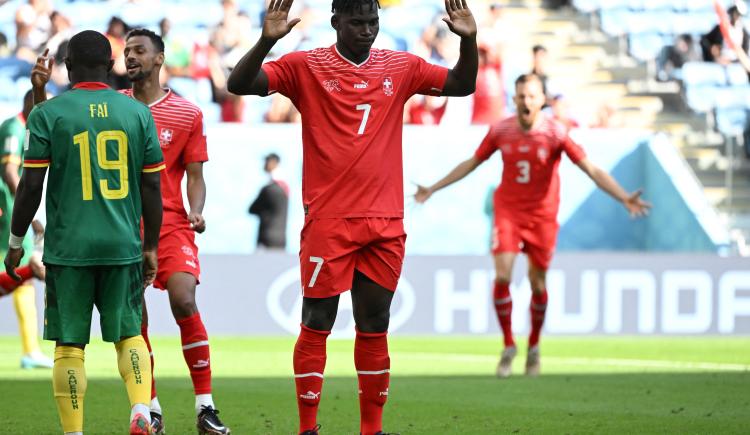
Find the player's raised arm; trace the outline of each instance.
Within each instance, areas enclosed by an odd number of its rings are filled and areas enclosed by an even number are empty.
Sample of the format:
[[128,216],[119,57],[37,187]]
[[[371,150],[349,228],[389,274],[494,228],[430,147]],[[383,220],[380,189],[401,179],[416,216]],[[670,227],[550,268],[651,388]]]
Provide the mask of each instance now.
[[427,187],[418,185],[418,189],[414,199],[419,203],[424,203],[436,192],[464,178],[480,165],[483,162],[476,157],[473,156],[458,165],[443,178],[431,186]]
[[449,71],[442,93],[443,96],[466,96],[472,94],[475,89],[478,67],[478,52],[476,39],[477,27],[474,17],[467,5],[466,0],[445,0],[445,6],[448,17],[443,19],[453,33],[461,37],[459,58],[453,69]]
[[638,217],[647,215],[652,205],[640,198],[642,192],[641,190],[631,193],[626,192],[617,181],[609,174],[594,164],[586,158],[585,158],[576,163],[596,184],[600,188],[624,205],[632,217]]
[[253,48],[238,62],[228,78],[227,87],[229,92],[239,95],[255,95],[266,96],[268,92],[268,78],[261,68],[265,58],[277,41],[287,35],[302,19],[296,18],[289,21],[287,16],[294,0],[271,0],[265,17],[261,36]]

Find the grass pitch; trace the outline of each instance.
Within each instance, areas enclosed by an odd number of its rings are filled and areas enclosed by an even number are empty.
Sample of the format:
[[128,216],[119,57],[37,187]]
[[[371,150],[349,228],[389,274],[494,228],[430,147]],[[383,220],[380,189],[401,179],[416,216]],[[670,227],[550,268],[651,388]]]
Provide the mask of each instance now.
[[[391,393],[385,413],[385,430],[404,434],[561,434],[750,433],[750,338],[544,338],[542,344],[542,377],[533,380],[523,377],[523,348],[514,367],[515,376],[506,380],[495,379],[494,371],[500,348],[499,339],[482,337],[436,338],[391,338],[392,376]],[[233,434],[294,434],[296,430],[296,407],[291,369],[292,338],[245,338],[211,337],[215,400],[223,419],[233,430]],[[1,337],[0,342],[0,394],[5,404],[0,410],[2,433],[38,435],[61,433],[52,394],[49,370],[23,371],[18,368],[20,345],[15,337]],[[124,387],[118,376],[114,348],[97,340],[87,348],[86,365],[89,381],[85,404],[87,434],[126,434],[129,408]],[[329,356],[319,421],[323,426],[322,434],[358,434],[357,388],[350,340],[329,340]],[[154,338],[157,385],[168,435],[195,434],[192,388],[177,338]],[[52,347],[47,343],[44,350],[51,355]]]

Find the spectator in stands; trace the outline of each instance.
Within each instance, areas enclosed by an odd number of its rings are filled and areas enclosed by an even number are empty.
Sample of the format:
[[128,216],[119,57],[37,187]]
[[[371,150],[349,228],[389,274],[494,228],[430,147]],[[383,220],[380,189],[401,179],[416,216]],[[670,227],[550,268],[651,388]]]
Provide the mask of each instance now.
[[52,11],[51,6],[48,0],[28,0],[28,3],[21,5],[16,12],[15,16],[16,34],[16,56],[32,63],[36,61],[37,53],[42,46],[47,40],[50,33],[51,23],[49,17]]
[[10,50],[8,46],[8,42],[7,37],[4,33],[0,32],[0,58],[2,58],[6,57],[10,55]]
[[276,92],[271,98],[271,105],[264,118],[265,122],[272,123],[301,123],[301,118],[300,113],[288,98]]
[[685,63],[693,61],[700,61],[701,57],[695,48],[694,40],[691,34],[683,34],[676,37],[674,44],[666,46],[662,49],[657,59],[657,64],[658,70],[657,75],[657,79],[661,81],[673,80],[682,78],[675,75],[676,71],[680,70]]
[[173,38],[169,35],[171,28],[171,23],[168,18],[164,18],[159,22],[160,34],[165,44],[165,67],[170,77],[186,77],[190,75],[190,59],[191,53],[180,40]]
[[129,30],[128,26],[120,17],[114,16],[109,21],[107,30],[105,34],[111,45],[112,51],[112,57],[115,62],[114,66],[109,75],[109,85],[115,89],[124,89],[130,87],[130,83],[127,77],[127,72],[125,64],[124,51],[126,43],[125,36]]
[[570,105],[568,100],[561,94],[556,94],[551,100],[550,108],[554,119],[566,126],[568,130],[580,127],[579,122],[570,115]]
[[[725,40],[719,23],[710,32],[702,36],[701,45],[704,60],[708,62],[715,62],[724,65],[738,60],[737,56],[729,42]],[[747,54],[750,50],[750,35],[744,27],[742,16],[746,14],[746,7],[744,3],[739,3],[730,7],[727,11],[729,19],[729,28],[727,29],[734,47],[740,47]]]
[[425,125],[439,125],[447,109],[448,98],[444,97],[440,97],[419,95],[414,95],[405,106],[405,110],[407,117],[406,122],[410,124]]
[[45,46],[49,51],[49,55],[55,57],[59,49],[61,43],[70,39],[75,34],[71,23],[69,19],[58,11],[53,11],[50,16],[51,24],[51,29],[50,36]]
[[248,212],[259,217],[260,221],[257,244],[259,248],[273,250],[285,250],[286,242],[287,213],[289,197],[289,188],[287,183],[281,179],[279,172],[280,157],[274,152],[265,157],[264,170],[270,177],[269,183],[265,185],[249,208]]
[[552,97],[550,94],[549,79],[547,75],[548,52],[545,46],[539,45],[535,45],[532,49],[532,68],[531,73],[536,75],[541,79],[545,96],[546,96],[547,102],[544,107],[548,107]]
[[476,84],[476,90],[473,96],[473,104],[471,124],[492,124],[503,117],[505,108],[505,96],[500,55],[495,48],[486,43],[481,43],[478,48],[479,52],[479,66]]

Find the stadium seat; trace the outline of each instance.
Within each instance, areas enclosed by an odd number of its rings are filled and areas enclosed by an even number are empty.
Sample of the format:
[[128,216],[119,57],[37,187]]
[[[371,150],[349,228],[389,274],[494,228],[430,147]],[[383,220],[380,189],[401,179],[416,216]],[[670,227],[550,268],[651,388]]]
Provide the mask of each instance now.
[[[641,34],[631,34],[629,37],[629,51],[630,55],[639,60],[644,61],[653,60],[658,56],[665,44],[665,38],[663,35],[656,33],[643,33]],[[667,37],[666,39],[671,39],[671,37]]]
[[750,108],[750,87],[743,85],[738,86],[733,86],[716,88],[714,101],[715,105],[718,109],[729,109]]
[[733,86],[739,86],[748,84],[748,73],[740,63],[734,63],[727,66],[726,72],[728,79],[729,84]]
[[684,84],[688,87],[706,85],[723,85],[727,84],[727,76],[724,68],[720,65],[715,63],[701,62],[688,62],[682,67]]
[[685,88],[685,96],[688,107],[692,110],[698,113],[706,113],[712,110],[715,106],[718,87],[708,85],[710,86],[691,86]]
[[716,125],[718,130],[723,134],[729,136],[733,136],[742,135],[747,127],[748,115],[747,109],[741,108],[735,108],[731,109],[716,109]]

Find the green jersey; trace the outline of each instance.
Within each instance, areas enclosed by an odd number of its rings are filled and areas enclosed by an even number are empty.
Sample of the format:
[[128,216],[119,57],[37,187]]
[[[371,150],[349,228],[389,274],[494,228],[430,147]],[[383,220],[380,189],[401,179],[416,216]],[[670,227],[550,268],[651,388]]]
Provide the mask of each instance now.
[[24,161],[24,168],[49,167],[46,201],[47,225],[45,235],[44,261],[49,264],[69,266],[122,265],[141,261],[142,254],[140,224],[142,211],[141,196],[141,177],[143,172],[157,172],[165,168],[153,119],[148,107],[99,83],[78,83],[73,89],[35,107],[29,116],[27,126]]
[[[20,175],[23,152],[23,146],[26,128],[25,127],[26,122],[22,114],[18,115],[8,119],[0,125],[0,163],[0,167],[10,163],[17,166],[19,175]],[[10,188],[5,182],[0,182],[0,256],[4,257],[5,253],[8,248],[8,240],[10,232],[10,224],[12,213],[14,198]],[[33,249],[33,243],[29,233],[23,243],[23,246],[27,254],[20,264],[25,264]]]

